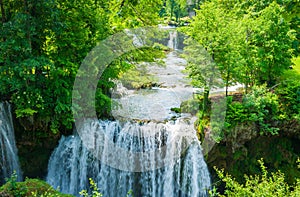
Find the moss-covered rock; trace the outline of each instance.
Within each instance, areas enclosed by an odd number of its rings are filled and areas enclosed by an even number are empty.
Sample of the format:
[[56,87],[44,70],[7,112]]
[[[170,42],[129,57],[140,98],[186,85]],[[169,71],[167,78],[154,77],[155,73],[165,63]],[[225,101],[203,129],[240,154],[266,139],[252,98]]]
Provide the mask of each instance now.
[[53,188],[48,184],[44,181],[37,179],[28,179],[28,178],[23,182],[15,182],[15,181],[12,176],[6,184],[0,187],[0,196],[7,197],[33,197],[31,196],[38,197],[42,197],[40,196],[47,197],[72,197],[72,195],[64,194],[61,193]]

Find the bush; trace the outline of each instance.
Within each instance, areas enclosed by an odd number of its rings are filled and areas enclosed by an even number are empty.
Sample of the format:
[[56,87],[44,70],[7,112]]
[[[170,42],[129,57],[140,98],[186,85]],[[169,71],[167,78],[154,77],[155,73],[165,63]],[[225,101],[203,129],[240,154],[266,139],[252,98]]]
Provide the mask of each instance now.
[[249,176],[245,175],[245,184],[240,184],[233,178],[229,175],[224,175],[224,171],[216,169],[218,175],[221,180],[226,184],[226,188],[224,194],[224,195],[217,193],[215,189],[210,192],[212,196],[233,196],[237,197],[242,196],[269,197],[273,197],[275,196],[279,197],[294,196],[294,197],[299,196],[300,192],[300,180],[298,179],[296,183],[291,186],[286,183],[285,180],[284,174],[279,171],[269,174],[266,168],[262,159],[259,161],[262,174],[261,176],[257,175],[253,176]]
[[92,194],[90,196],[87,191],[88,190],[83,190],[80,192],[80,196],[81,195],[84,197],[102,197],[102,195],[99,191],[99,187],[98,189],[97,184],[93,181],[94,180],[90,178],[89,180],[90,184],[90,189],[92,190]]
[[[89,194],[87,190],[83,190],[80,192],[80,196],[81,195],[84,197],[100,197],[104,196],[99,192],[99,189],[97,185],[92,178],[89,178],[90,187],[91,191],[91,194]],[[133,197],[133,193],[131,189],[127,194],[126,197]]]
[[227,97],[227,108],[226,117],[225,128],[231,128],[235,126],[239,123],[240,123],[244,122],[248,120],[248,112],[243,104],[239,102],[233,102],[231,96]]
[[249,121],[253,121],[257,123],[258,123],[259,128],[261,136],[262,134],[271,133],[272,135],[277,134],[279,129],[271,125],[272,123],[273,122],[279,119],[278,113],[279,111],[279,103],[278,96],[267,90],[266,85],[262,85],[264,86],[254,86],[250,94],[245,95],[243,103],[244,103],[245,107],[249,112]]
[[70,197],[73,195],[62,194],[53,188],[48,184],[44,181],[36,179],[28,179],[28,178],[23,182],[17,182],[17,177],[15,173],[7,180],[7,183],[0,187],[0,196],[15,197],[33,197],[31,196],[38,197]]
[[261,86],[254,86],[251,92],[245,95],[242,103],[238,102],[232,102],[232,98],[228,96],[225,128],[230,129],[240,123],[247,122],[255,122],[258,128],[260,135],[269,134],[273,135],[278,134],[279,128],[273,125],[282,117],[279,113],[279,100],[277,95],[267,90],[266,85]]
[[275,91],[278,96],[280,100],[280,110],[285,112],[284,117],[288,119],[296,119],[300,120],[300,81],[299,79],[295,79],[289,78],[291,79],[281,82]]

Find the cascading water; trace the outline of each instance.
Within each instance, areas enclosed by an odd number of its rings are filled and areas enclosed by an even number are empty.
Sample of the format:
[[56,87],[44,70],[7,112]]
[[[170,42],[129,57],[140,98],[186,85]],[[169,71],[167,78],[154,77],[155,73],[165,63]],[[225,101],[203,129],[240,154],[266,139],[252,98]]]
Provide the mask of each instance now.
[[[85,120],[74,136],[62,137],[57,147],[49,160],[47,182],[64,193],[69,193],[78,196],[80,191],[89,188],[89,177],[94,180],[105,197],[125,197],[130,190],[135,197],[163,197],[167,196],[178,197],[189,197],[208,196],[207,191],[211,186],[209,173],[203,157],[202,150],[194,129],[194,118],[188,115],[174,113],[169,109],[179,107],[182,101],[188,100],[194,91],[185,79],[185,75],[181,72],[185,66],[185,60],[179,57],[175,50],[167,55],[165,67],[148,66],[148,72],[156,77],[161,86],[142,90],[127,90],[120,84],[122,91],[112,95],[114,101],[118,107],[112,111],[113,116],[120,121],[107,121],[91,119]],[[177,49],[177,32],[172,28],[168,44],[171,49]]]
[[168,43],[168,45],[167,46],[172,49],[174,50],[178,49],[178,38],[177,31],[175,30],[169,32],[169,38],[170,36]]
[[0,164],[1,169],[0,170],[0,185],[5,182],[5,178],[9,178],[13,173],[15,171],[17,176],[17,180],[20,181],[22,180],[22,175],[18,160],[17,149],[15,142],[14,130],[13,125],[10,105],[7,103],[0,103],[0,153],[1,157]]
[[[193,125],[180,119],[175,122],[159,123],[133,123],[127,122],[122,124],[117,121],[107,121],[89,120],[82,129],[86,138],[83,140],[91,143],[88,147],[82,143],[81,137],[76,136],[63,137],[60,141],[59,145],[52,155],[49,164],[47,182],[64,193],[77,194],[82,190],[88,188],[88,178],[92,178],[96,182],[104,196],[110,197],[119,196],[126,196],[127,192],[131,190],[135,196],[150,196],[154,197],[169,196],[206,196],[210,185],[209,173],[203,158],[201,147],[197,138],[192,129]],[[113,152],[108,143],[113,143],[119,148],[134,154],[124,154],[121,152]],[[137,158],[135,153],[145,153]],[[153,131],[156,135],[148,135]]]

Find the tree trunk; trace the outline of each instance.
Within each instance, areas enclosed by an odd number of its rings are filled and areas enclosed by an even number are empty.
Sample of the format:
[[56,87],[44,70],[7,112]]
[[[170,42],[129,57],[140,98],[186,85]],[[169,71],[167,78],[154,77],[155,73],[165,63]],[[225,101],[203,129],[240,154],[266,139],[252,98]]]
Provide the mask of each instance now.
[[23,1],[24,5],[24,9],[26,14],[27,14],[28,18],[26,20],[26,35],[30,50],[31,49],[32,49],[31,41],[30,28],[30,23],[29,21],[30,13],[28,9],[28,5],[27,0],[25,0]]
[[269,64],[268,69],[268,77],[267,86],[270,87],[271,87],[275,84],[273,80],[271,79],[273,78],[272,75],[272,68],[271,64]]
[[227,70],[226,83],[226,98],[228,95],[228,90],[230,75],[230,69],[228,65]]
[[248,92],[248,89],[250,78],[248,71],[246,69],[246,74],[245,87],[245,94],[249,93]]
[[174,8],[173,2],[172,1],[171,6],[170,17],[170,21],[172,21]]
[[2,23],[5,23],[6,21],[6,17],[4,7],[3,0],[0,0],[0,6],[2,18]]
[[207,113],[208,109],[209,93],[209,88],[210,87],[206,86],[204,88],[204,93],[203,104],[202,108],[203,112],[203,116],[204,115]]

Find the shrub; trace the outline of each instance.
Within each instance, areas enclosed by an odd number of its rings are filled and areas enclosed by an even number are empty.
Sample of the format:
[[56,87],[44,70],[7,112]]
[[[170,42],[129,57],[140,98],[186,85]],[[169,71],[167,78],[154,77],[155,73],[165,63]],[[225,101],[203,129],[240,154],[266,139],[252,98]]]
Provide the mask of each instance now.
[[17,177],[15,173],[9,178],[8,177],[6,184],[0,187],[0,196],[17,197],[33,197],[31,196],[38,197],[70,197],[73,195],[62,194],[53,188],[48,184],[44,181],[36,179],[28,179],[28,178],[23,182],[17,182]]
[[[89,194],[87,190],[83,190],[80,192],[80,196],[81,195],[84,197],[100,197],[104,196],[99,192],[99,189],[97,185],[92,178],[89,178],[90,187],[91,191],[91,194]],[[127,193],[126,197],[134,197],[133,194],[132,190],[131,190]]]
[[90,196],[87,191],[88,190],[83,190],[80,192],[80,196],[81,195],[84,197],[102,197],[102,194],[100,193],[96,183],[93,181],[94,180],[90,178],[89,180],[91,191],[92,189],[92,193]]
[[267,90],[266,85],[262,86],[254,86],[250,93],[245,95],[242,103],[238,102],[232,102],[232,98],[228,96],[226,117],[225,128],[229,129],[235,126],[240,123],[247,122],[255,122],[261,135],[270,134],[274,135],[278,133],[279,128],[273,125],[279,120],[281,116],[279,113],[279,100],[277,95]]
[[285,118],[292,119],[294,118],[300,120],[300,82],[299,78],[297,79],[292,79],[291,77],[291,79],[281,82],[275,91],[278,96],[280,100],[280,110],[284,111],[285,113]]
[[248,120],[248,112],[243,104],[239,102],[233,102],[231,96],[227,97],[227,106],[226,117],[225,128],[231,128],[235,126],[239,123],[240,123],[244,122]]
[[273,135],[278,133],[278,128],[272,126],[271,123],[279,119],[278,113],[279,111],[279,103],[278,96],[267,90],[266,85],[262,85],[264,86],[254,86],[250,94],[245,95],[243,103],[244,103],[245,107],[249,112],[249,121],[253,121],[257,123],[259,127],[261,136],[263,134],[270,133]]
[[299,196],[300,192],[300,180],[297,180],[296,184],[291,186],[286,183],[285,180],[284,174],[279,171],[270,174],[267,170],[262,159],[259,161],[262,174],[261,176],[257,175],[253,176],[249,176],[245,175],[245,183],[243,184],[238,183],[236,180],[229,175],[225,175],[223,170],[216,169],[218,175],[221,180],[227,185],[225,190],[224,195],[217,193],[215,189],[211,191],[211,196],[234,196],[237,197],[241,196],[270,197],[276,196],[278,197],[295,196]]

